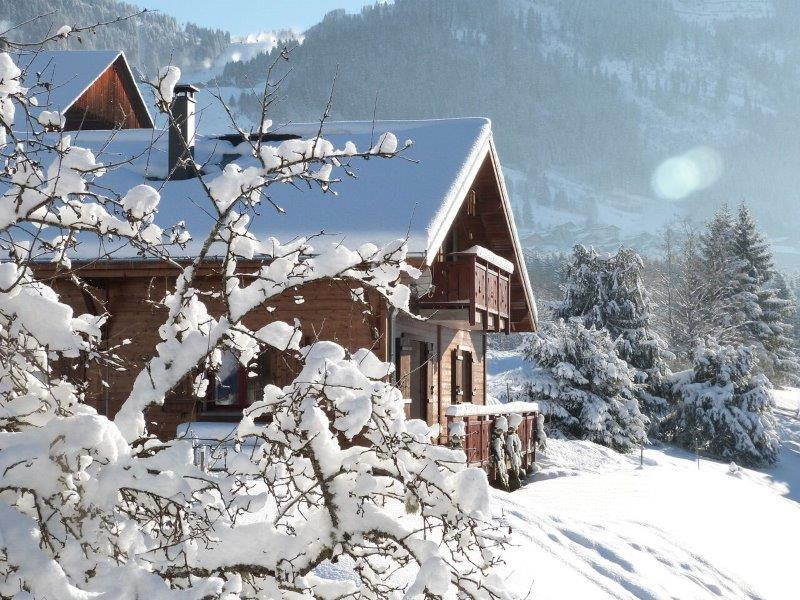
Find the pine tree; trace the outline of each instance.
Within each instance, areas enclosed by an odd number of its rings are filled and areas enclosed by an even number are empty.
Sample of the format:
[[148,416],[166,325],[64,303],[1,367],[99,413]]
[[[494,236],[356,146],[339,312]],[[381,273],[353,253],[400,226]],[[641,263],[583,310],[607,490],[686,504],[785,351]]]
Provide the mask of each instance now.
[[725,460],[732,460],[744,465],[755,466],[774,463],[778,456],[779,440],[776,421],[773,414],[774,402],[768,390],[769,381],[757,371],[757,360],[752,349],[745,346],[721,345],[711,338],[707,343],[699,342],[692,352],[693,368],[675,376],[674,390],[678,399],[674,441],[680,445]]
[[533,214],[532,209],[529,198],[525,198],[522,202],[521,209],[521,221],[523,226],[527,228],[531,227],[533,223]]
[[765,342],[767,352],[771,353],[772,363],[772,374],[768,373],[774,383],[785,385],[800,385],[800,358],[798,354],[800,347],[798,343],[800,331],[800,314],[796,297],[783,273],[775,272],[771,281],[767,284],[773,294],[771,300],[765,304],[765,321],[770,327],[772,334]]
[[634,373],[625,362],[618,357],[614,343],[606,330],[585,327],[581,319],[573,318],[565,322],[560,319],[543,327],[542,332],[533,337],[525,355],[536,365],[528,387],[531,395],[544,400],[554,428],[569,436],[592,441],[624,452],[646,442],[646,431],[648,420],[640,411],[635,392]]
[[554,314],[557,318],[568,319],[578,316],[587,328],[605,329],[615,343],[618,355],[632,367],[642,410],[657,424],[667,407],[664,386],[665,379],[669,372],[666,360],[673,358],[665,342],[652,327],[651,298],[642,281],[643,262],[637,253],[629,249],[621,249],[615,255],[601,256],[595,251],[579,245],[574,248],[572,258],[565,271],[564,300],[555,306]]
[[771,254],[767,245],[757,229],[756,224],[745,204],[741,204],[733,230],[732,252],[735,259],[732,285],[734,306],[739,315],[741,326],[752,338],[759,339],[765,332],[760,329],[763,314],[762,305],[762,286],[771,279],[773,266]]
[[722,205],[706,225],[704,233],[700,236],[699,253],[701,260],[699,275],[701,279],[700,284],[703,290],[702,299],[706,306],[709,320],[707,327],[720,342],[727,343],[737,342],[741,340],[740,326],[747,318],[743,311],[745,295],[737,296],[744,284],[741,280],[740,264],[736,256],[734,247],[735,223],[732,215],[727,205]]
[[791,333],[792,329],[791,319],[794,307],[790,297],[779,297],[780,284],[776,281],[771,252],[746,205],[741,204],[734,228],[733,252],[737,261],[735,270],[733,302],[741,331],[741,337],[747,344],[755,344],[759,355],[762,369],[777,383],[787,383],[798,380],[799,365],[792,349]]
[[792,332],[793,348],[798,352],[800,352],[800,301],[796,300],[800,297],[800,277],[795,277],[791,285],[790,290],[795,301],[795,311],[791,320],[792,326]]

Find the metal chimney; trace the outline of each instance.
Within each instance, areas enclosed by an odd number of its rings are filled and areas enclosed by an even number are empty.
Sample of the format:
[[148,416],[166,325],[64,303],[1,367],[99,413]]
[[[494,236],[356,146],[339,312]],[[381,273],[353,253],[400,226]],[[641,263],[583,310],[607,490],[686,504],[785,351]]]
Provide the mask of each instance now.
[[170,107],[172,117],[170,121],[169,132],[168,165],[168,178],[175,180],[186,179],[195,176],[197,171],[194,161],[195,129],[195,108],[196,104],[195,95],[199,90],[194,86],[187,84],[179,84],[174,87],[174,97]]

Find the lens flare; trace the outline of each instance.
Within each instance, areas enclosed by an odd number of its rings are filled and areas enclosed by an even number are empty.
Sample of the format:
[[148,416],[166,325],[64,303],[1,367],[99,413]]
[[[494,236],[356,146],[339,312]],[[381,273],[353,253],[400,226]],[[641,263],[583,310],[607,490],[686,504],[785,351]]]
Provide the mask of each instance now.
[[723,164],[721,155],[712,148],[704,146],[698,146],[680,155],[668,158],[659,165],[654,172],[651,181],[651,185],[655,194],[661,198],[671,200],[680,200],[697,191],[708,188],[716,182],[722,174]]

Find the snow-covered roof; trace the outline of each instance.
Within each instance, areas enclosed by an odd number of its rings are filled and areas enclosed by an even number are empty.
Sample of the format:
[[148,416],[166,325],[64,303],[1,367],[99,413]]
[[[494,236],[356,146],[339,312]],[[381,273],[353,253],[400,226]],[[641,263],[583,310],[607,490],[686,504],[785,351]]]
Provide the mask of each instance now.
[[[341,241],[350,248],[366,242],[379,244],[408,237],[409,251],[432,260],[451,224],[491,143],[491,123],[485,118],[467,118],[423,121],[386,121],[372,122],[331,122],[325,125],[323,136],[339,149],[351,140],[359,150],[369,150],[384,132],[391,131],[402,141],[409,138],[414,144],[399,157],[388,159],[375,157],[368,160],[354,159],[350,168],[358,177],[347,177],[341,170],[337,172],[342,181],[331,185],[336,193],[323,193],[319,188],[277,183],[266,190],[270,198],[286,212],[280,213],[264,201],[250,229],[258,235],[272,235],[283,241],[324,231],[331,241]],[[121,193],[142,182],[158,188],[162,196],[157,221],[162,227],[182,219],[197,240],[212,223],[209,203],[197,179],[162,181],[167,171],[167,132],[143,129],[116,131],[109,143],[109,132],[99,131],[74,132],[73,143],[103,152],[97,159],[104,163],[118,163],[133,158],[132,162],[110,170],[99,182]],[[195,151],[196,162],[206,165],[206,181],[219,175],[222,161],[234,161],[243,168],[256,164],[245,149],[211,136],[198,136]],[[316,134],[319,124],[291,124],[276,129],[276,134],[310,137]],[[152,142],[152,151],[144,152]]]
[[[66,50],[64,51],[38,51],[34,53],[21,54],[15,57],[15,62],[23,72],[23,85],[30,88],[41,82],[50,84],[50,89],[36,93],[38,107],[31,107],[31,112],[35,116],[44,109],[63,113],[68,110],[95,81],[121,56],[128,71],[132,73],[124,53],[118,50]],[[14,128],[24,128],[24,111],[19,110]],[[146,111],[147,105],[132,75],[132,82]]]
[[[347,177],[341,168],[333,172],[343,180],[332,185],[336,193],[325,193],[317,186],[274,184],[264,192],[282,211],[276,210],[264,199],[249,229],[259,238],[272,236],[284,243],[298,237],[323,233],[329,242],[340,242],[352,249],[364,243],[386,244],[398,239],[407,239],[410,253],[430,264],[441,246],[482,164],[490,157],[499,175],[500,167],[492,139],[491,122],[484,118],[456,118],[433,120],[360,122],[327,122],[322,135],[338,149],[353,141],[358,151],[368,151],[386,131],[394,133],[400,141],[410,140],[414,143],[397,158],[354,159],[349,167],[357,178]],[[82,131],[73,133],[73,144],[96,150],[100,163],[120,165],[108,170],[99,183],[122,194],[136,185],[145,183],[159,189],[161,196],[156,222],[163,228],[182,220],[198,245],[213,223],[210,203],[197,179],[163,181],[167,173],[167,132],[156,129],[114,131]],[[243,168],[257,165],[247,144],[236,145],[219,137],[197,135],[194,160],[205,167],[205,181],[211,181],[231,160]],[[536,321],[536,308],[506,190],[500,174],[500,196],[508,216],[517,260],[516,271],[522,279],[527,301]],[[309,138],[317,135],[319,123],[282,125],[271,133]],[[113,255],[118,259],[136,255],[123,249]],[[192,256],[198,249],[191,242],[184,253]],[[319,246],[324,242],[317,238],[312,245]]]

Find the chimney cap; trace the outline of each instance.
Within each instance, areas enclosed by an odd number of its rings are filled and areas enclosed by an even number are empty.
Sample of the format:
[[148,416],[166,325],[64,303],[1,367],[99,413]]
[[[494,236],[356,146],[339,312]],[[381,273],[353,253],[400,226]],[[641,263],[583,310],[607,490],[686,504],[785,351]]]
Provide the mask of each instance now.
[[174,93],[182,93],[193,94],[199,92],[199,88],[191,84],[177,84],[174,89]]

